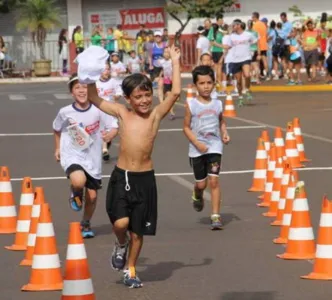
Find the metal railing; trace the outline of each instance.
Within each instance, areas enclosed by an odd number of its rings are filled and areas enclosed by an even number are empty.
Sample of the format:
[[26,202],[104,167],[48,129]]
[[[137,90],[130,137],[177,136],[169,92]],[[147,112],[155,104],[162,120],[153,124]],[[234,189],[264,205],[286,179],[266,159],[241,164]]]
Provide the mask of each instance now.
[[[21,73],[29,76],[33,70],[33,61],[40,59],[40,50],[38,46],[31,41],[21,40],[14,42],[6,43],[7,52],[5,61],[3,63],[2,70],[9,78],[15,73]],[[189,36],[184,36],[181,40],[181,53],[182,51],[181,60],[183,71],[190,71],[196,62],[196,38]],[[53,73],[60,73],[62,70],[62,59],[59,54],[58,42],[55,40],[49,40],[45,42],[45,53],[46,59],[52,60],[52,65],[51,69]],[[71,63],[75,57],[69,57],[70,50],[68,44],[68,68],[70,68]],[[136,50],[136,44],[134,43],[131,47]],[[85,47],[89,46],[91,42],[86,42]],[[10,69],[10,72],[4,69],[5,66]]]

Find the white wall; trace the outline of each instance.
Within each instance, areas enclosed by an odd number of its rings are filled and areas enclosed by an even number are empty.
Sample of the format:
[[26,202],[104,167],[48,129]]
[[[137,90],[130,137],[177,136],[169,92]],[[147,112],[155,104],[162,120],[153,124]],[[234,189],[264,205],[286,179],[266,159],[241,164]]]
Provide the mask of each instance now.
[[82,0],[67,0],[67,5],[68,25],[68,31],[69,39],[71,39],[72,33],[75,27],[79,25],[83,27],[83,23],[82,4]]
[[[294,18],[292,13],[288,11],[289,7],[290,7],[296,4],[302,10],[305,15],[309,15],[313,18],[320,16],[322,12],[326,12],[331,15],[332,13],[332,0],[303,0],[299,1],[279,0],[241,0],[237,1],[241,4],[241,12],[237,13],[229,13],[225,14],[225,23],[231,23],[235,18],[239,18],[246,22],[251,16],[252,12],[257,11],[261,14],[261,18],[266,17],[270,22],[273,18],[276,22],[280,20],[279,16],[281,12],[286,12],[290,20],[293,20]],[[194,33],[197,27],[203,23],[204,19],[195,19],[190,22],[187,26],[183,34],[187,34]],[[168,25],[169,33],[173,34],[180,28],[179,23],[170,16],[168,16]]]

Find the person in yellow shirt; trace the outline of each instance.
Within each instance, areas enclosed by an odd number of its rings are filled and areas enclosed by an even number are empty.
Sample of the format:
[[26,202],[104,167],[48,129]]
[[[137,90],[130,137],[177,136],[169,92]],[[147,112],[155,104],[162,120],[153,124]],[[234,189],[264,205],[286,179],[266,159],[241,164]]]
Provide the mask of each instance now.
[[74,42],[76,49],[76,54],[78,54],[84,51],[84,38],[82,30],[82,27],[78,25],[79,26],[76,26],[72,34],[72,42]]
[[119,54],[120,61],[123,61],[124,48],[123,41],[123,34],[122,27],[121,25],[117,25],[116,29],[114,31],[114,38],[116,41],[115,52],[116,50]]

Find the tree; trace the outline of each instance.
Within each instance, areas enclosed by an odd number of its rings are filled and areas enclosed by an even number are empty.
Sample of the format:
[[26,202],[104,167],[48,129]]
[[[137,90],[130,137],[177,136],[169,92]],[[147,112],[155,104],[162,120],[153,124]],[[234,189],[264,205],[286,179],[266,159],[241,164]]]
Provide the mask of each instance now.
[[197,18],[202,18],[213,17],[224,12],[224,9],[229,7],[233,5],[235,0],[169,0],[167,5],[166,10],[173,18],[179,22],[180,26],[179,30],[176,32],[176,36],[179,38],[186,27],[192,19]]
[[47,32],[57,26],[61,26],[60,15],[60,10],[55,6],[56,2],[55,0],[26,0],[25,3],[21,3],[19,6],[18,15],[18,21],[16,25],[17,30],[21,30],[28,29],[32,36],[32,40],[39,47],[40,53],[40,57],[42,60],[46,60],[45,53],[45,44]]

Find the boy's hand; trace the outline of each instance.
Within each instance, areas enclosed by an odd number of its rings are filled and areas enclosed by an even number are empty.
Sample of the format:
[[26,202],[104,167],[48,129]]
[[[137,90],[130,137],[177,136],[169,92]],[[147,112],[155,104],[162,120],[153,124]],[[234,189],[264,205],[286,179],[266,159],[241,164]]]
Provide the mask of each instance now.
[[230,141],[230,136],[229,138],[228,132],[224,132],[222,138],[223,143],[227,145]]
[[206,153],[208,151],[208,147],[203,143],[201,142],[199,142],[195,145],[198,150],[202,153]]
[[101,131],[103,141],[107,143],[111,141],[110,131],[108,130],[103,130],[105,131]]
[[55,152],[54,156],[55,156],[56,161],[60,161],[60,149],[56,149]]
[[179,61],[179,60],[181,56],[180,50],[179,48],[174,46],[173,44],[170,48],[170,56],[172,61]]

